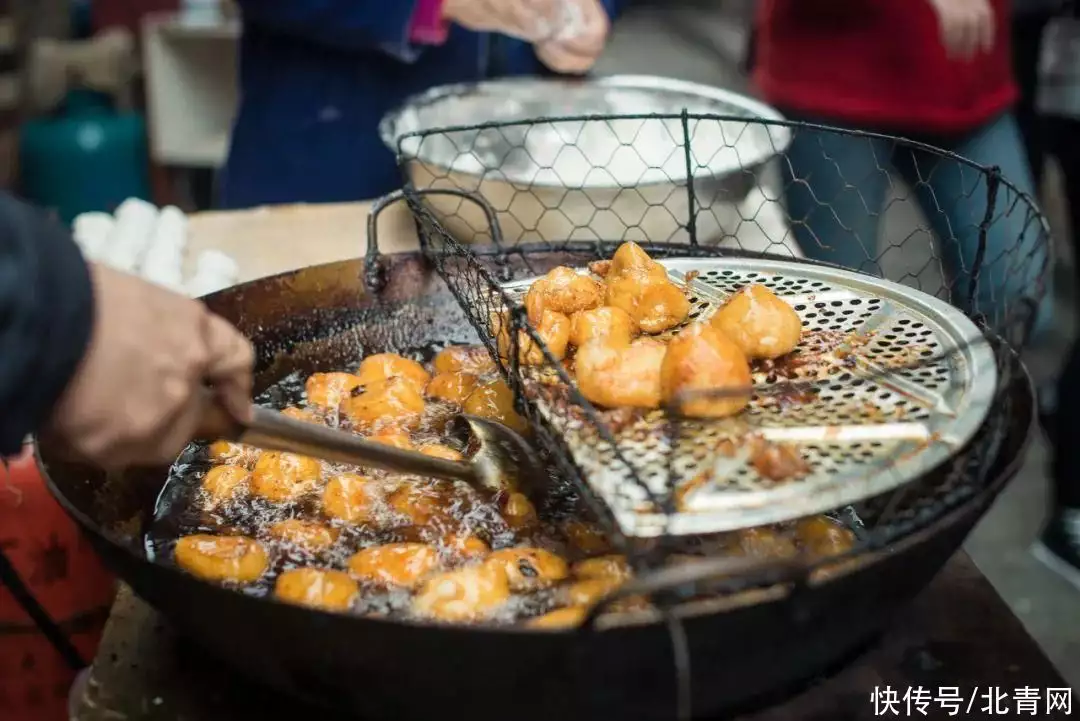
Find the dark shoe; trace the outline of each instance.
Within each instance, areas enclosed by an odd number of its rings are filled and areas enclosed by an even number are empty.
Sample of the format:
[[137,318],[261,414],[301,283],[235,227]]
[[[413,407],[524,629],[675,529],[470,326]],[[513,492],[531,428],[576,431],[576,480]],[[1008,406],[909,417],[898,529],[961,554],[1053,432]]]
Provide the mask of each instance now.
[[1033,555],[1041,562],[1075,587],[1080,589],[1080,509],[1055,509],[1039,540],[1032,549]]

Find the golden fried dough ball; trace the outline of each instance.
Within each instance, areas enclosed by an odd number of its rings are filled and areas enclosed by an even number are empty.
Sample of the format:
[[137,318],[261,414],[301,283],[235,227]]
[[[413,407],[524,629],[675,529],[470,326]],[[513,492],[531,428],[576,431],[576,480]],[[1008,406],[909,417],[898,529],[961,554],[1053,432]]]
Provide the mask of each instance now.
[[465,413],[499,422],[520,433],[528,432],[528,422],[514,411],[513,393],[504,381],[500,379],[480,386],[467,399],[463,409]]
[[340,412],[357,428],[384,429],[388,428],[413,430],[418,426],[425,408],[425,403],[421,392],[411,380],[399,377],[378,381],[367,386],[362,394],[345,399],[340,406]]
[[778,560],[794,558],[798,555],[798,550],[790,538],[770,528],[761,527],[757,528],[747,529],[738,532],[739,547],[745,555],[764,560]]
[[[694,323],[678,333],[669,343],[662,370],[662,394],[665,402],[674,402],[680,393],[694,391],[750,389],[752,381],[749,364],[743,352],[722,333],[705,323]],[[749,390],[744,393],[684,400],[680,410],[688,417],[719,418],[736,414],[748,405],[750,397]]]
[[411,381],[417,389],[422,390],[431,377],[427,370],[418,362],[393,353],[385,353],[369,356],[361,362],[357,374],[361,381],[361,385],[365,386],[392,378],[401,378]]
[[566,315],[598,307],[603,302],[604,292],[603,285],[594,279],[578,273],[570,268],[561,266],[555,268],[532,284],[525,298],[525,304],[530,320],[534,324],[540,322],[545,309]]
[[[534,324],[536,334],[555,360],[560,361],[566,356],[570,337],[570,319],[565,315],[545,308],[540,315],[539,321]],[[546,361],[541,344],[534,341],[531,335],[520,329],[518,336],[518,352],[519,362],[524,365],[543,365]],[[508,360],[512,351],[510,339],[511,323],[505,314],[496,313],[492,315],[491,326],[496,338],[500,356],[504,361]]]
[[536,509],[528,498],[522,493],[514,492],[508,494],[501,505],[501,514],[505,522],[512,530],[519,531],[536,526],[539,521]]
[[763,285],[752,284],[744,287],[733,295],[710,319],[710,323],[734,342],[748,358],[773,359],[792,352],[801,340],[802,322],[794,309]]
[[414,525],[424,526],[434,521],[445,521],[451,517],[451,508],[454,502],[452,486],[445,482],[428,482],[408,482],[403,484],[390,494],[388,502],[392,509],[409,519]]
[[201,487],[211,503],[216,505],[232,497],[249,483],[251,473],[243,466],[225,465],[212,467],[203,479]]
[[620,579],[609,577],[601,577],[599,578],[590,578],[579,580],[562,590],[562,596],[568,605],[583,606],[593,606],[605,597],[617,590],[623,583]]
[[606,535],[599,526],[578,521],[571,521],[563,524],[563,530],[572,546],[581,552],[590,555],[605,553],[611,550],[611,544]]
[[223,440],[212,442],[208,449],[208,454],[211,461],[217,464],[239,465],[249,468],[254,464],[260,453],[258,449],[248,446]]
[[299,519],[289,519],[271,525],[268,529],[268,534],[276,540],[291,544],[313,553],[324,551],[333,545],[339,537],[339,531],[317,522]]
[[610,306],[604,306],[578,312],[571,317],[571,328],[570,341],[572,345],[579,348],[594,340],[606,341],[609,345],[622,346],[628,344],[638,334],[638,327],[633,318],[623,309]]
[[462,405],[468,397],[479,386],[479,380],[477,376],[469,373],[457,372],[450,372],[437,374],[426,386],[425,395],[429,398],[435,398]]
[[328,517],[350,523],[365,523],[372,519],[373,509],[377,496],[374,484],[369,478],[355,474],[342,474],[331,478],[324,490],[322,498],[323,511]]
[[490,551],[488,544],[478,537],[474,535],[450,534],[442,538],[442,544],[448,551],[457,556],[468,559],[476,559],[486,556]]
[[316,413],[309,409],[303,409],[291,406],[282,410],[280,414],[299,421],[323,425],[323,421]]
[[485,561],[486,564],[495,564],[501,566],[505,572],[512,591],[530,591],[551,586],[569,576],[569,566],[563,558],[547,550],[536,548],[512,548],[492,552]]
[[668,349],[662,342],[651,338],[639,338],[624,347],[609,346],[606,341],[593,341],[580,348],[577,354],[575,374],[579,391],[591,402],[607,408],[629,407],[651,409],[659,407],[661,402],[661,372]]
[[854,546],[857,539],[853,532],[832,519],[825,516],[819,516],[800,520],[796,523],[795,532],[797,540],[811,555],[817,558],[822,558],[841,555],[850,551]]
[[433,367],[438,374],[450,373],[464,373],[479,376],[494,372],[496,368],[495,363],[485,347],[477,345],[470,346],[450,346],[437,353],[433,361]]
[[656,334],[678,326],[686,320],[690,312],[690,303],[683,289],[666,277],[661,278],[653,275],[639,274],[627,274],[608,278],[606,300],[605,305],[619,308],[628,314],[645,333]]
[[317,485],[321,475],[321,464],[313,458],[287,453],[267,451],[261,454],[253,471],[251,484],[253,493],[270,501],[280,503],[291,501],[311,490]]
[[434,547],[420,543],[393,543],[361,550],[349,559],[348,566],[351,573],[361,580],[385,586],[394,586],[413,588],[427,575],[439,567],[439,553]]
[[317,407],[330,410],[337,409],[341,402],[350,395],[352,391],[362,385],[361,379],[357,376],[349,373],[335,372],[331,373],[316,373],[309,377],[305,384],[305,388],[308,404]]
[[414,446],[410,438],[407,434],[396,432],[385,432],[369,437],[367,440],[405,450],[413,450]]
[[425,455],[450,461],[460,461],[464,460],[464,455],[460,452],[447,446],[439,444],[426,444],[420,447],[419,452]]
[[283,572],[276,580],[274,594],[278,599],[299,605],[329,611],[344,611],[349,609],[359,590],[356,582],[346,573],[336,570],[313,568],[299,568]]
[[624,581],[631,577],[632,571],[625,557],[620,555],[611,555],[587,559],[574,564],[572,571],[574,576],[580,578],[597,578]]
[[420,616],[450,622],[464,622],[482,619],[490,615],[506,603],[510,596],[509,582],[504,567],[499,564],[482,563],[482,564],[432,576],[424,582],[413,602],[413,611]]
[[198,534],[180,538],[175,545],[175,558],[178,565],[190,573],[205,580],[221,582],[250,583],[259,579],[267,569],[269,560],[266,552],[261,544],[250,538],[239,536],[216,536],[204,534]]
[[654,260],[637,244],[631,241],[627,241],[620,245],[609,264],[605,267],[598,264],[593,271],[609,280],[614,277],[636,274],[642,274],[658,278],[668,278],[666,269],[659,263]]
[[541,629],[561,629],[578,627],[584,622],[590,609],[584,606],[570,606],[565,608],[557,609],[546,614],[529,620],[525,623],[528,628]]

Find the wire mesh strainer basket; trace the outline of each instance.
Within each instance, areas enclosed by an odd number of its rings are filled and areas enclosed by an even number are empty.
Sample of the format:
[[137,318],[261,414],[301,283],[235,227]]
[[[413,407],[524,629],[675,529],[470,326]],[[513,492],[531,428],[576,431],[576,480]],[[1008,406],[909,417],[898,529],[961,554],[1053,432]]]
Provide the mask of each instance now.
[[[779,120],[684,112],[670,114],[564,117],[419,131],[400,137],[399,155],[407,183],[404,193],[415,219],[424,252],[461,303],[513,392],[517,407],[554,463],[574,481],[635,563],[653,563],[656,552],[684,551],[703,535],[829,511],[859,527],[859,552],[881,547],[926,526],[986,489],[987,469],[1008,420],[1007,389],[1017,373],[1016,352],[1023,346],[1042,296],[1048,257],[1048,226],[1030,198],[997,171],[938,149],[902,139]],[[687,418],[672,404],[649,411],[602,407],[586,399],[576,386],[573,366],[550,348],[521,303],[527,288],[557,261],[587,275],[592,262],[608,260],[625,240],[639,243],[685,291],[692,304],[687,322],[706,321],[739,287],[764,284],[795,309],[803,325],[802,340],[793,357],[754,363],[753,398],[746,412],[719,422]],[[833,177],[845,169],[828,154],[835,141],[864,148],[873,170],[828,184],[832,198],[783,150],[793,133],[815,139]],[[716,192],[715,147],[696,152],[699,138],[761,138],[778,145],[755,156],[752,167],[723,169],[746,178],[760,200],[748,209],[745,193]],[[861,189],[886,181],[894,196],[880,207],[861,199],[861,219],[889,217],[905,198],[917,199],[925,214],[897,238],[861,238],[868,224],[847,222]],[[892,180],[888,161],[900,157],[918,170],[905,194]],[[620,154],[637,153],[648,170],[637,176],[604,163]],[[564,187],[552,182],[569,147],[582,166]],[[799,256],[826,257],[829,245],[844,248],[850,270]],[[811,210],[795,216],[783,207],[801,193],[814,199]],[[501,350],[491,318],[502,313],[511,348]],[[542,158],[528,143],[538,136],[562,144]],[[618,193],[633,193],[645,211],[613,205]],[[606,137],[610,153],[574,146]],[[769,468],[788,459],[799,469],[788,477]],[[749,391],[728,388],[697,392],[715,398]],[[772,214],[785,221],[764,231],[758,218]],[[573,215],[553,199],[575,195]],[[650,222],[649,217],[674,218],[675,230]],[[755,231],[751,250],[739,246],[748,227]],[[494,197],[484,192],[493,177],[502,189]],[[583,179],[608,177],[600,192]],[[787,182],[770,192],[770,174]],[[582,198],[593,200],[592,213],[581,211]],[[644,137],[651,138],[647,154],[638,151]],[[727,157],[739,157],[740,145],[735,141]],[[708,217],[709,241],[698,233]],[[377,266],[378,246],[371,245],[370,260]],[[522,346],[536,354],[523,364]],[[943,194],[945,177],[955,193]]]

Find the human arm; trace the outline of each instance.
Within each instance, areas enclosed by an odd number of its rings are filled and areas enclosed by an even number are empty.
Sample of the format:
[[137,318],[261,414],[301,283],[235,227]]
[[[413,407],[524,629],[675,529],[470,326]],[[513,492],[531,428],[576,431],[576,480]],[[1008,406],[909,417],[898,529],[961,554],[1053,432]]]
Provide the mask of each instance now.
[[[31,206],[0,193],[0,409],[0,455],[16,454],[28,433],[47,433],[82,459],[107,467],[169,462],[191,439],[210,401],[223,404],[232,415],[243,418],[249,411],[253,354],[249,343],[228,323],[210,313],[202,303],[152,285],[136,277],[85,262],[68,231]],[[213,395],[205,391],[206,385],[214,386]]]

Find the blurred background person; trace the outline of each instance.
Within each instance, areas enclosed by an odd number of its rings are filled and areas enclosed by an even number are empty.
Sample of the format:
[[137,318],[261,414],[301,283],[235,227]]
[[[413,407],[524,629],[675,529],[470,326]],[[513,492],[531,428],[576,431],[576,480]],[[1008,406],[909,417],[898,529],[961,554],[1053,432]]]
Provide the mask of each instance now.
[[241,102],[227,162],[218,180],[221,207],[234,208],[276,203],[349,201],[377,197],[401,186],[393,153],[384,146],[377,129],[381,118],[409,96],[443,84],[548,72],[579,74],[587,72],[603,51],[618,0],[401,0],[395,3],[372,0],[240,0],[244,31],[241,47]]
[[[1063,178],[1073,256],[1073,287],[1080,285],[1080,243],[1077,236],[1080,231],[1080,134],[1080,23],[1074,6],[1047,24],[1043,38],[1037,100],[1033,105],[1040,130],[1035,134],[1042,139],[1041,151],[1052,155],[1057,159]],[[1056,387],[1056,403],[1052,405],[1044,398],[1042,422],[1052,448],[1051,467],[1052,503],[1049,517],[1036,550],[1037,557],[1080,589],[1080,459],[1072,451],[1080,441],[1080,346],[1074,341]],[[1080,327],[1073,331],[1080,337]]]
[[[791,119],[902,136],[951,150],[981,165],[999,167],[1004,178],[1029,195],[1035,189],[1013,111],[1018,94],[1011,67],[1008,0],[881,0],[871,3],[848,0],[762,0],[757,9],[753,79],[764,98]],[[877,239],[892,170],[905,180],[938,238],[943,271],[955,294],[952,300],[963,306],[988,201],[985,175],[952,162],[936,166],[928,156],[873,137],[804,130],[796,131],[783,168],[787,206],[796,238],[809,258],[879,274]],[[999,321],[1016,307],[1014,300],[1030,288],[1047,259],[1027,248],[1016,249],[1023,236],[1034,242],[1038,229],[1021,213],[1004,214],[1004,192],[987,235],[988,244],[974,311]],[[1048,325],[1048,313],[1041,312],[1040,327]]]

